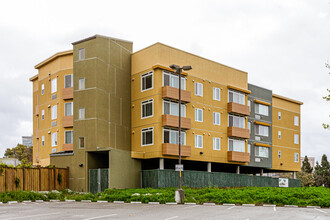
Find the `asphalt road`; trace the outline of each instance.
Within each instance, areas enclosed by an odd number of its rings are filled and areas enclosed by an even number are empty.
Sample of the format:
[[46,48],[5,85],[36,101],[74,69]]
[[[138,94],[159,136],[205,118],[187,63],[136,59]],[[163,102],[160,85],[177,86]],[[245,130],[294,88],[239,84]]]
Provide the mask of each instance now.
[[143,219],[152,220],[156,219],[164,220],[199,219],[197,220],[208,219],[237,219],[241,220],[268,219],[279,219],[283,220],[288,219],[292,220],[317,219],[330,220],[330,209],[310,208],[273,207],[263,207],[257,206],[253,207],[235,206],[224,206],[218,205],[214,206],[198,205],[158,205],[136,204],[93,203],[69,202],[51,202],[37,203],[34,202],[30,203],[6,204],[0,204],[0,220],[14,220],[18,219],[31,220],[41,220],[80,219],[90,220],[97,219]]

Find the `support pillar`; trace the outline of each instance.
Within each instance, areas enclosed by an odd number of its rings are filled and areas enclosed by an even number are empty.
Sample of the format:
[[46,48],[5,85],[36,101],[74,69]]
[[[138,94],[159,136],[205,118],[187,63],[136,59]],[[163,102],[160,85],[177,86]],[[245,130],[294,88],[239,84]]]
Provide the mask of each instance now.
[[240,167],[239,164],[236,168],[236,174],[240,174]]
[[211,162],[208,162],[207,165],[207,172],[211,172]]
[[164,158],[160,158],[159,161],[159,168],[160,170],[164,170]]
[[263,173],[263,169],[261,169],[260,174],[260,176],[263,176],[264,172]]
[[297,172],[294,171],[293,174],[293,179],[294,179],[298,178],[296,176]]

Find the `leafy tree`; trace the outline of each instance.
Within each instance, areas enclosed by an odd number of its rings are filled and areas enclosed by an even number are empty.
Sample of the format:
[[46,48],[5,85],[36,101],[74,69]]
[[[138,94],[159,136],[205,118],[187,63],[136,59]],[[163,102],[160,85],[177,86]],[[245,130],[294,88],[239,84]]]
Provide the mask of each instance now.
[[330,165],[326,155],[324,154],[322,157],[321,166],[317,161],[314,174],[315,184],[316,186],[320,186],[324,185],[324,186],[329,188],[330,186]]
[[33,152],[32,154],[33,147],[28,147],[24,145],[20,144],[17,144],[17,146],[11,149],[9,148],[6,149],[4,156],[8,158],[16,158],[20,161],[25,164],[28,163],[32,163],[33,157]]
[[308,173],[312,173],[313,169],[310,164],[307,156],[305,156],[302,166],[301,171],[302,169],[302,172]]
[[312,173],[302,172],[298,172],[297,174],[297,178],[301,180],[301,183],[303,187],[311,187],[315,185],[314,175]]
[[[323,99],[327,100],[325,101],[330,101],[330,93],[330,89],[327,89],[327,90],[329,93],[328,95],[323,97]],[[328,124],[323,123],[323,127],[326,129],[329,129],[330,127],[330,125]],[[326,63],[325,66],[327,68],[330,70],[330,64],[328,63]],[[329,73],[330,75],[330,72]]]

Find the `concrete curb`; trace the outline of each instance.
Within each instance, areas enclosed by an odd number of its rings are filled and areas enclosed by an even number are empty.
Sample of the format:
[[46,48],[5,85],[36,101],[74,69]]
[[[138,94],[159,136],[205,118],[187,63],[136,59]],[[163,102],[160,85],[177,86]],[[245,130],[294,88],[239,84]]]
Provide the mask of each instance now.
[[298,206],[296,205],[284,205],[284,207],[298,208]]
[[119,204],[123,204],[125,202],[123,201],[114,201],[113,203]]
[[108,203],[108,201],[100,200],[98,200],[97,203]]
[[60,202],[60,200],[49,200],[49,202]]
[[81,202],[86,203],[91,203],[91,200],[81,200]]
[[148,202],[148,204],[153,205],[159,205],[161,203],[157,202]]
[[3,204],[3,202],[0,202],[0,204]]
[[225,206],[235,206],[235,204],[231,204],[225,203],[221,205]]
[[76,200],[65,200],[65,202],[76,202]]
[[8,204],[17,204],[19,202],[15,201],[8,201]]
[[215,206],[215,203],[203,203],[204,206]]
[[308,206],[305,208],[322,208],[319,206]]
[[132,201],[129,203],[134,204],[142,204],[142,202],[138,201]]
[[242,206],[250,207],[254,207],[256,205],[254,204],[242,204]]
[[22,203],[31,203],[33,201],[29,200],[24,200],[26,201],[22,201]]
[[196,203],[184,203],[184,205],[196,205]]
[[261,206],[268,207],[276,207],[276,205],[268,204],[264,204]]
[[35,202],[39,203],[43,203],[45,201],[43,200],[36,200]]
[[177,203],[173,202],[168,202],[164,204],[168,205],[177,205]]

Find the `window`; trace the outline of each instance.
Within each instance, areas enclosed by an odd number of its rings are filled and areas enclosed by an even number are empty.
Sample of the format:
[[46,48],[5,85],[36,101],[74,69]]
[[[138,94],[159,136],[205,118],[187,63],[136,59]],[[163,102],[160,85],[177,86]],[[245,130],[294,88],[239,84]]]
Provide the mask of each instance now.
[[250,131],[251,134],[251,124],[252,123],[248,122],[248,128]]
[[299,160],[299,153],[294,153],[294,162],[297,162],[298,164]]
[[67,102],[69,103],[65,103],[65,116],[72,116],[73,114],[73,102]]
[[78,59],[80,60],[84,60],[85,58],[85,48],[81,48],[80,50],[79,48],[78,55]]
[[245,119],[246,118],[237,116],[231,115],[229,115],[229,127],[234,127],[245,128]]
[[41,93],[43,96],[45,92],[45,88],[43,83],[41,86]]
[[195,95],[199,96],[203,96],[203,84],[199,83],[196,82],[195,85]]
[[281,112],[278,112],[278,120],[281,120]]
[[[179,116],[179,103],[171,101],[164,100],[163,103],[163,110],[164,114],[175,115],[175,116]],[[181,105],[181,117],[186,117],[186,106],[182,104]]]
[[201,135],[195,135],[195,148],[203,148],[203,136]]
[[268,136],[269,127],[267,126],[259,125],[255,125],[255,134],[258,135],[269,137]]
[[57,92],[57,78],[54,78],[51,82],[51,93],[53,93]]
[[278,151],[278,158],[281,159],[281,151]]
[[69,88],[73,87],[73,74],[69,74],[71,75],[65,75],[65,88]]
[[80,78],[79,81],[79,90],[81,90],[85,89],[85,78]]
[[294,124],[295,126],[299,126],[299,116],[294,116]]
[[203,110],[201,109],[195,108],[195,121],[202,122],[203,122]]
[[281,131],[278,131],[278,139],[281,139]]
[[141,104],[141,112],[142,116],[140,117],[145,118],[152,117],[153,115],[153,99],[149,99],[151,100],[142,101]]
[[52,106],[51,111],[51,118],[52,120],[57,119],[57,105],[53,105],[55,106]]
[[251,112],[251,102],[252,101],[248,100],[249,111]]
[[73,131],[65,131],[65,144],[73,144]]
[[41,114],[42,117],[41,117],[43,121],[45,118],[45,111],[43,110],[42,109]]
[[245,105],[245,94],[237,91],[229,90],[229,94],[228,98],[229,100],[227,101],[237,103],[244,105]]
[[83,137],[79,137],[79,148],[85,148],[85,138]]
[[41,143],[43,147],[45,144],[45,136],[42,136],[42,143]]
[[228,139],[228,151],[234,151],[241,152],[245,152],[245,141],[233,139]]
[[147,73],[146,73],[141,76],[141,91],[145,91],[153,88],[153,73],[152,71]]
[[52,133],[52,146],[57,146],[57,133]]
[[80,108],[79,111],[79,119],[85,119],[85,108]]
[[143,129],[141,131],[142,146],[154,145],[153,144],[153,127],[149,128]]
[[260,157],[268,158],[269,157],[268,154],[269,156],[269,151],[268,147],[264,147],[256,146],[255,149],[255,156]]
[[264,105],[257,103],[255,105],[255,113],[263,115],[268,116],[268,106],[266,105]]
[[213,100],[221,101],[220,100],[220,88],[215,88],[214,86],[213,91]]
[[[179,76],[165,71],[163,71],[163,86],[169,86],[177,88],[179,88]],[[186,77],[185,77],[181,75],[181,89],[184,90],[186,89]]]
[[294,144],[299,144],[299,135],[298,134],[294,134]]
[[213,112],[213,124],[216,125],[220,125],[220,113],[217,112]]
[[213,140],[213,150],[220,150],[220,138],[218,138],[214,137]]
[[248,148],[247,151],[250,155],[251,151],[251,144],[248,144]]
[[[164,143],[179,144],[179,134],[178,130],[166,128],[164,128],[163,131],[163,141]],[[185,132],[181,131],[181,144],[184,145],[185,145],[186,141],[186,136]]]

